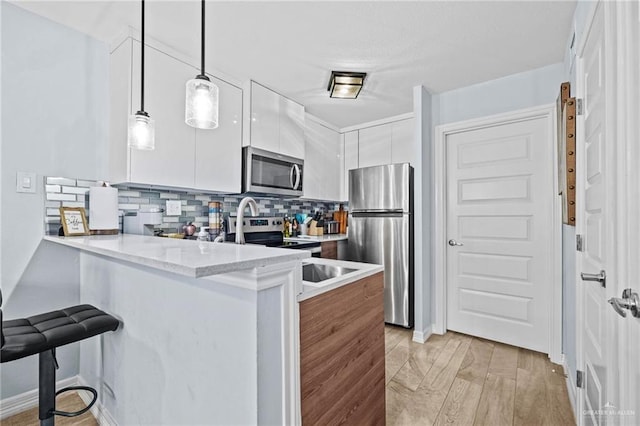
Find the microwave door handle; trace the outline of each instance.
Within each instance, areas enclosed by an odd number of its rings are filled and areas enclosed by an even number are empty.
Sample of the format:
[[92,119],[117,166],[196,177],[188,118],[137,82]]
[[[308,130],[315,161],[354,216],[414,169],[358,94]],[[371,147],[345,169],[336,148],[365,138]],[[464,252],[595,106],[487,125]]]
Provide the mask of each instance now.
[[294,178],[295,164],[292,166],[291,166],[289,178],[290,186],[293,190],[295,188],[294,185]]
[[296,178],[294,186],[293,184],[293,189],[296,190],[299,188],[301,178],[301,174],[299,166],[296,164],[293,165],[293,169],[295,169],[296,173]]

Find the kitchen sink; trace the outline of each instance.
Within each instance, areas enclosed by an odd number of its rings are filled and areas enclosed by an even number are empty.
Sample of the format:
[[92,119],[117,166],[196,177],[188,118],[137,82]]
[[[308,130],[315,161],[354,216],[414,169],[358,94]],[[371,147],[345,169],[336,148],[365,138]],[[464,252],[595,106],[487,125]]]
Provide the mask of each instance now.
[[323,264],[303,264],[303,281],[318,283],[330,279],[345,275],[346,274],[357,271],[357,269],[343,267]]

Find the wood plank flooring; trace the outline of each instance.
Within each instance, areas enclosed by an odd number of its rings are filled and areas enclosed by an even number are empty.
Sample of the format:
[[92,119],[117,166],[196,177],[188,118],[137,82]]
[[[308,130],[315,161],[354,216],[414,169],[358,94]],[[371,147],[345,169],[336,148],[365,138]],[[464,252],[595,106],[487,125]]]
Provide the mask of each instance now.
[[[423,426],[448,424],[488,426],[511,425],[523,426],[536,425],[548,425],[559,426],[575,424],[565,385],[562,367],[551,363],[546,355],[450,331],[443,336],[432,335],[424,345],[411,342],[412,331],[386,325],[385,329],[386,373],[386,425],[416,425]],[[38,426],[37,407],[1,421],[2,426]],[[56,425],[94,426],[98,424],[89,412],[77,418],[56,417]],[[58,398],[58,408],[74,412],[85,405],[75,392]]]
[[547,355],[449,331],[443,336],[433,334],[424,345],[412,342],[412,332],[398,327],[385,326],[386,374],[386,425],[485,425],[489,426],[508,425],[576,425],[565,385],[562,366],[551,363]]
[[[31,409],[0,421],[1,426],[39,426],[38,409],[39,408],[35,407]],[[70,392],[59,396],[56,400],[56,409],[71,412],[83,409],[86,405],[76,392]],[[76,417],[67,418],[69,417],[55,416],[55,422],[56,426],[98,426],[97,422],[90,412],[88,412]]]

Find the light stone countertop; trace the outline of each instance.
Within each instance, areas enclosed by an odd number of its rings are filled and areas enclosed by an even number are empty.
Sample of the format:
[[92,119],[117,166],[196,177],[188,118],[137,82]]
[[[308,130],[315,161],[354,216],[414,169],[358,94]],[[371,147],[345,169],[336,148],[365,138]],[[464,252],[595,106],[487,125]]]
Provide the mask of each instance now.
[[278,248],[269,248],[257,245],[239,245],[232,243],[216,243],[127,234],[109,236],[83,236],[71,237],[45,236],[43,240],[108,257],[190,277],[196,278],[272,265],[284,262],[309,258],[311,255],[309,251]]
[[347,234],[325,234],[321,236],[315,236],[303,235],[295,237],[284,238],[284,241],[298,241],[303,242],[316,241],[320,242],[335,241],[346,240],[348,239]]
[[356,262],[319,258],[313,257],[303,261],[303,265],[309,263],[322,264],[346,268],[355,269],[354,271],[338,277],[329,279],[318,283],[308,282],[303,280],[303,292],[298,297],[298,302],[303,301],[335,289],[355,282],[359,280],[385,270],[381,265]]

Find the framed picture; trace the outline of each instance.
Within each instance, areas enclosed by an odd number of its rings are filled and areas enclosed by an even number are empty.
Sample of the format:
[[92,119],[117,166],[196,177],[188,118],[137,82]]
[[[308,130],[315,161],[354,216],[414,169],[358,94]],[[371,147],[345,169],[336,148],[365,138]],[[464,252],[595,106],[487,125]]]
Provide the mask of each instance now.
[[74,236],[89,235],[90,233],[88,227],[84,208],[68,207],[60,207],[59,210],[64,233],[65,236]]

